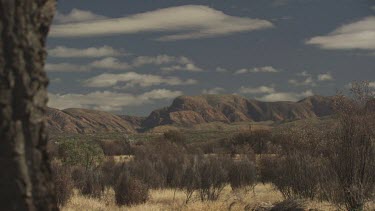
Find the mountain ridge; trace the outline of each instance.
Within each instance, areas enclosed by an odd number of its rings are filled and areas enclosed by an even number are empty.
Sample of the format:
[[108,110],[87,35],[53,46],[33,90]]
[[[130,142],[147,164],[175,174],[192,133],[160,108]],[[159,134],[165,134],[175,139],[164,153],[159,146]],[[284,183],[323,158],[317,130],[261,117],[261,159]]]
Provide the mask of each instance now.
[[170,106],[154,110],[146,117],[138,117],[126,115],[117,115],[102,111],[98,111],[78,108],[72,108],[61,110],[50,108],[47,109],[47,126],[51,132],[87,133],[108,132],[114,132],[135,133],[138,131],[144,131],[158,126],[173,125],[186,127],[190,127],[197,124],[216,122],[230,123],[237,122],[281,121],[302,119],[327,116],[332,114],[332,108],[333,98],[315,95],[296,102],[287,101],[271,102],[264,102],[252,99],[247,99],[238,95],[199,95],[195,96],[181,96],[174,99]]

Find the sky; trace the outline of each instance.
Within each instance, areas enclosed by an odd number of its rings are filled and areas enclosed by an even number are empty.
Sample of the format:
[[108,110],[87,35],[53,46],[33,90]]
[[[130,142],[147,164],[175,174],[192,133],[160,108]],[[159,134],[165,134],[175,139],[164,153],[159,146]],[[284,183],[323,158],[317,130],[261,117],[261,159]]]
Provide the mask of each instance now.
[[177,97],[183,95],[222,94],[237,94],[247,98],[265,101],[296,101],[312,95],[333,95],[339,90],[344,90],[353,81],[367,80],[375,90],[375,0],[238,0],[234,1],[220,0],[156,0],[152,1],[140,0],[82,0],[78,1],[60,0],[57,7],[57,13],[50,31],[47,44],[48,55],[45,68],[50,79],[48,106],[60,109],[73,108],[86,108],[107,111],[118,114],[145,116],[155,109],[167,106]]

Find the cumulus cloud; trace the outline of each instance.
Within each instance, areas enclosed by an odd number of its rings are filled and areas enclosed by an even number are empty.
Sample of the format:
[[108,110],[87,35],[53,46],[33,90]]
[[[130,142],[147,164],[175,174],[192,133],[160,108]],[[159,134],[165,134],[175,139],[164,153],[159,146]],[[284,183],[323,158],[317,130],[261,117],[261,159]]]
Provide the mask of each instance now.
[[292,101],[294,102],[313,95],[315,94],[310,90],[308,90],[301,93],[289,92],[276,92],[264,95],[264,96],[255,99],[257,99],[261,101],[271,102],[280,101]]
[[219,94],[224,92],[225,90],[224,88],[218,87],[214,87],[216,88],[206,89],[202,90],[202,94]]
[[156,55],[158,56],[139,56],[135,58],[130,62],[124,62],[117,58],[113,57],[107,57],[96,60],[88,64],[82,65],[67,63],[48,63],[46,66],[46,71],[53,72],[77,72],[88,71],[99,68],[103,69],[116,70],[124,70],[139,67],[146,65],[155,65],[157,66],[169,64],[175,64],[169,67],[162,67],[161,70],[167,72],[179,70],[188,71],[193,71],[197,72],[199,71],[203,71],[203,69],[199,67],[190,59],[186,57],[182,56]]
[[88,87],[110,87],[121,84],[125,84],[124,88],[136,86],[145,87],[153,86],[158,85],[168,85],[172,86],[183,85],[190,85],[195,84],[198,82],[193,79],[184,80],[177,77],[173,77],[171,76],[165,77],[157,75],[147,74],[139,74],[135,72],[127,72],[129,73],[117,74],[110,74],[106,73],[88,79],[84,81],[84,85]]
[[269,94],[274,93],[276,92],[274,88],[273,87],[265,86],[253,87],[249,87],[241,86],[239,90],[239,93],[244,94],[265,94],[265,93]]
[[314,80],[311,76],[308,76],[308,77],[302,80],[292,79],[288,80],[288,83],[295,86],[315,86],[316,84]]
[[73,108],[87,108],[108,111],[118,111],[122,109],[127,106],[133,106],[142,105],[147,103],[151,103],[156,100],[171,99],[179,96],[183,94],[181,91],[173,91],[165,89],[156,89],[139,95],[135,95],[127,93],[122,93],[106,91],[101,92],[99,91],[86,94],[77,94],[73,93],[63,94],[57,94],[49,93],[49,102],[47,106],[60,109]]
[[162,54],[164,55],[150,56],[140,56],[134,59],[133,64],[133,66],[140,66],[153,64],[154,65],[161,65],[171,63],[179,63],[183,64],[191,62],[191,60],[186,57],[178,57],[166,55]]
[[336,29],[332,32],[327,35],[314,37],[310,39],[305,43],[315,45],[321,48],[326,49],[350,49],[375,50],[375,16],[370,16],[358,21],[348,24],[346,24]]
[[247,68],[240,69],[234,72],[236,73],[233,74],[237,74],[254,73],[276,73],[280,72],[280,71],[271,66],[265,66],[263,67],[259,67],[251,68],[247,69]]
[[67,63],[47,63],[44,68],[46,71],[51,72],[81,72],[90,71],[92,67],[88,66],[75,64]]
[[164,72],[181,71],[185,71],[198,72],[202,71],[202,69],[198,67],[193,63],[187,63],[189,64],[179,65],[175,65],[168,67],[163,67],[160,69],[164,71]]
[[118,34],[132,34],[144,32],[169,32],[176,33],[157,38],[161,41],[167,41],[202,38],[214,37],[269,28],[273,27],[272,23],[266,20],[232,16],[206,6],[194,5],[179,6],[161,9],[120,18],[109,18],[101,20],[86,22],[70,23],[54,25],[51,29],[50,36],[55,37],[75,37],[102,36]]
[[317,76],[319,81],[330,81],[334,80],[334,79],[331,73],[330,72],[326,72],[328,73],[320,74]]
[[48,55],[52,57],[65,58],[90,58],[105,57],[109,57],[126,55],[127,54],[123,52],[115,49],[109,46],[95,47],[91,47],[82,49],[76,48],[71,48],[63,46],[58,46],[56,47],[48,50]]
[[313,75],[307,72],[308,71],[304,71],[300,73],[295,74],[299,77],[301,77],[304,79],[292,79],[288,80],[288,83],[294,86],[315,86],[318,84],[316,83],[327,81],[333,81],[334,79],[331,73],[329,72],[316,75]]
[[177,64],[172,66],[166,67],[162,67],[161,70],[165,72],[180,71],[189,71],[196,72],[203,71],[203,69],[199,67],[190,59],[186,57],[182,56],[156,55],[158,56],[142,56],[138,57],[133,61],[132,66],[135,67],[146,65],[158,65],[173,64]]
[[122,62],[118,59],[113,57],[109,57],[107,58],[106,58],[92,62],[89,66],[93,68],[113,69],[116,70],[122,70],[130,68],[130,66],[129,64],[125,62]]
[[107,19],[107,17],[95,14],[90,11],[81,10],[77,9],[73,8],[70,13],[66,14],[63,14],[59,12],[57,12],[54,18],[55,21],[59,23],[67,23],[80,22],[91,21]]

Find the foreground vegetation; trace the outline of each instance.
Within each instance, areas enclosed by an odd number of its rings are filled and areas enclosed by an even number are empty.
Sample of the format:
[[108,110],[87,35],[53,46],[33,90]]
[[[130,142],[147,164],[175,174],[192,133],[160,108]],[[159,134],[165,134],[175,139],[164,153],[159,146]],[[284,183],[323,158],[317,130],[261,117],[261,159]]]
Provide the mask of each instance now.
[[[84,210],[92,210],[96,211],[103,210],[125,210],[136,211],[151,210],[155,211],[170,210],[186,210],[199,211],[204,210],[208,211],[225,210],[235,210],[242,211],[248,208],[248,210],[255,209],[261,210],[270,209],[273,205],[283,200],[282,194],[273,188],[273,186],[269,184],[258,184],[254,190],[245,194],[240,192],[235,193],[227,186],[224,190],[220,198],[216,201],[202,202],[196,197],[188,204],[185,203],[185,194],[181,191],[175,191],[172,189],[165,189],[151,190],[149,199],[145,204],[135,205],[131,207],[126,206],[122,207],[117,206],[115,200],[115,194],[113,190],[107,190],[101,198],[94,198],[85,196],[80,194],[76,191],[69,202],[62,208],[63,211]],[[312,209],[323,210],[325,211],[336,210],[336,207],[332,204],[315,201],[305,201],[303,202],[305,210]],[[369,205],[368,209],[375,208],[374,205]]]
[[[147,141],[111,140],[69,140],[58,142],[50,147],[51,155],[55,157],[53,168],[59,203],[65,209],[87,209],[78,200],[95,203],[99,203],[107,209],[122,208],[158,210],[197,210],[201,209],[216,210],[303,210],[310,208],[325,210],[333,209],[346,210],[374,210],[375,188],[375,103],[373,94],[366,83],[353,84],[351,99],[341,95],[336,96],[334,107],[336,114],[331,124],[323,126],[314,124],[302,124],[277,130],[254,129],[250,128],[226,136],[214,141],[190,142],[184,133],[176,130],[170,130]],[[126,159],[116,159],[112,157],[125,155]]]

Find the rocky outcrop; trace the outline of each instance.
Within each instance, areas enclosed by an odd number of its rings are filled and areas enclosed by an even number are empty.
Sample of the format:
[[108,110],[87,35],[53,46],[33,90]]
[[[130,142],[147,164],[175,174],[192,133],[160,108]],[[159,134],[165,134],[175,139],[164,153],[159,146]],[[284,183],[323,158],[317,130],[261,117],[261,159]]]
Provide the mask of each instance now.
[[142,127],[147,128],[152,128],[158,126],[171,124],[185,126],[191,126],[197,124],[212,122],[222,122],[226,123],[246,121],[269,121],[267,120],[278,121],[293,120],[326,116],[332,113],[332,97],[315,96],[309,97],[298,102],[263,102],[255,100],[249,100],[237,95],[202,95],[200,96],[182,96],[175,99],[171,106],[154,111],[142,122]]
[[48,108],[47,113],[47,126],[49,129],[50,133],[90,133],[109,132],[113,132],[136,133],[136,126],[132,124],[132,122],[126,120],[116,115],[107,112],[84,109],[78,109],[74,108],[63,110]]

